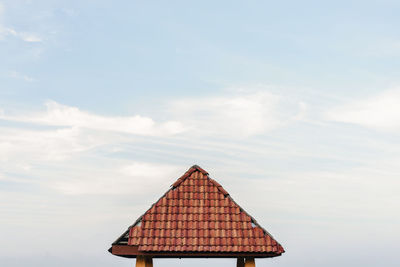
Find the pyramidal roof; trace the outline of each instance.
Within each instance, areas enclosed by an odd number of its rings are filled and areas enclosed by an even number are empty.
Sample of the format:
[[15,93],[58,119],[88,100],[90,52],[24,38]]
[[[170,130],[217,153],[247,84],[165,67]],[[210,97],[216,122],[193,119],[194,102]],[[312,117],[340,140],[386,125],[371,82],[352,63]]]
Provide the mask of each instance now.
[[281,255],[285,250],[279,243],[230,197],[229,193],[219,184],[214,180],[210,178],[207,172],[195,164],[172,185],[170,189],[155,203],[119,238],[113,244],[109,251],[117,256],[134,257],[138,255],[173,256],[186,257],[184,256],[230,257],[241,255],[249,255],[259,257],[272,257]]

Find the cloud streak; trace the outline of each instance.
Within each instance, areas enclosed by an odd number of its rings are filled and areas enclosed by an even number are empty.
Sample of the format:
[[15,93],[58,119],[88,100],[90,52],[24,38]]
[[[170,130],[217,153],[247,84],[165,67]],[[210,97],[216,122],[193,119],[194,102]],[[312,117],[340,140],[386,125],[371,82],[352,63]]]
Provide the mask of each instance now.
[[165,191],[173,181],[174,177],[178,178],[182,170],[179,166],[146,162],[131,161],[128,165],[119,163],[111,169],[104,168],[100,171],[95,170],[82,173],[74,177],[64,177],[65,179],[54,181],[49,181],[47,185],[62,193],[70,195],[103,195],[126,194],[144,195],[154,190],[159,193]]
[[45,105],[47,111],[39,113],[17,116],[8,116],[0,113],[0,119],[21,122],[32,123],[51,126],[68,127],[105,131],[152,136],[161,136],[178,134],[184,131],[184,128],[182,124],[176,121],[169,121],[162,123],[157,123],[151,118],[138,115],[132,116],[103,116],[90,113],[71,106],[63,105],[53,101],[48,101]]
[[43,42],[43,39],[38,35],[34,33],[30,32],[19,32],[14,29],[9,27],[5,27],[1,25],[0,26],[0,40],[3,39],[8,36],[12,36],[17,38],[25,42],[32,43],[38,43]]
[[388,90],[376,95],[356,100],[336,107],[330,110],[325,113],[325,118],[329,120],[353,124],[384,131],[400,131],[400,88],[396,88],[394,89]]
[[[1,40],[9,36],[12,36],[21,40],[25,42],[34,43],[44,42],[43,41],[43,40],[40,36],[35,33],[30,32],[18,31],[13,28],[4,26],[0,21],[0,40]],[[2,3],[0,3],[0,20],[1,20],[2,17],[5,9]]]
[[54,161],[64,160],[77,153],[85,151],[105,143],[105,137],[100,135],[95,137],[89,133],[76,128],[67,128],[51,130],[36,130],[12,128],[0,128],[0,162],[7,162],[11,164],[27,162]]
[[301,103],[285,103],[283,97],[264,91],[247,93],[234,93],[216,97],[190,98],[173,101],[170,107],[173,115],[186,124],[193,134],[214,135],[218,136],[239,137],[243,137],[263,134],[284,126],[294,120],[300,119],[303,115],[299,116],[299,114],[304,112],[303,108],[298,106]]

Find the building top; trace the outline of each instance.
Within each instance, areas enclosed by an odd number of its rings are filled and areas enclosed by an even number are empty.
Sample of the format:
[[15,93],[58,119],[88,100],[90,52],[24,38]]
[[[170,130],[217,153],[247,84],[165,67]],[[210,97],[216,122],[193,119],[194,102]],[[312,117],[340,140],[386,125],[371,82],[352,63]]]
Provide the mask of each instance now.
[[195,164],[172,185],[170,189],[155,203],[119,238],[113,244],[109,251],[117,256],[134,257],[138,255],[151,255],[155,257],[235,257],[239,256],[270,257],[280,256],[284,251],[283,247],[245,211],[234,201],[226,190],[214,180],[210,178],[207,172]]

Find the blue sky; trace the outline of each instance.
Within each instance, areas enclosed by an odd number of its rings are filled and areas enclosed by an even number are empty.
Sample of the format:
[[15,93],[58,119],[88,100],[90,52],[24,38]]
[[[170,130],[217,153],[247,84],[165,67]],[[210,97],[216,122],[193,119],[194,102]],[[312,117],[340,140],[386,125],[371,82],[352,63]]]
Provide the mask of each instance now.
[[[237,201],[282,243],[287,252],[280,258],[257,260],[257,266],[398,266],[396,255],[399,247],[400,133],[400,3],[395,1],[202,1],[197,3],[185,1],[0,1],[0,247],[0,266],[132,266],[134,261],[114,257],[106,251],[111,243],[167,189],[191,165],[198,164],[225,187]],[[232,260],[158,260],[156,266],[205,266],[211,262],[224,266],[235,266]]]

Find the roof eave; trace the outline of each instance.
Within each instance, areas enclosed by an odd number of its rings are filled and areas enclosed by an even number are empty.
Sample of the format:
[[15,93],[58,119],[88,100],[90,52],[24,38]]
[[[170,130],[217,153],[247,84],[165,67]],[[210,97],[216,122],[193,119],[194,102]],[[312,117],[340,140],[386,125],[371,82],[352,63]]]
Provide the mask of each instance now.
[[138,256],[150,256],[154,258],[231,258],[244,257],[265,258],[269,258],[274,257],[281,256],[282,253],[272,252],[203,252],[199,251],[187,252],[173,252],[169,251],[161,252],[163,251],[151,252],[138,251],[138,246],[120,245],[113,245],[108,251],[114,255],[129,258],[135,258]]

